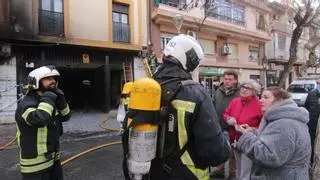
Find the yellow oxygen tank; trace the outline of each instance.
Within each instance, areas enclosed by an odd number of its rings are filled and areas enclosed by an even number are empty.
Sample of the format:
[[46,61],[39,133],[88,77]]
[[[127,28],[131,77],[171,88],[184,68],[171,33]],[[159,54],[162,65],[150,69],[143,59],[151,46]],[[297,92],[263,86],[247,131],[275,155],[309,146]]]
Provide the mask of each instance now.
[[[138,180],[142,179],[142,175],[149,173],[151,165],[151,160],[155,158],[156,154],[158,124],[157,119],[150,119],[150,117],[156,117],[154,116],[150,116],[150,113],[159,113],[160,110],[161,90],[160,84],[154,80],[150,78],[142,78],[137,80],[133,83],[130,95],[129,111],[134,111],[140,115],[128,119],[128,126],[130,126],[129,132],[129,145],[128,143],[129,150],[127,163],[129,172],[133,175],[134,179]],[[132,124],[130,127],[131,122]]]

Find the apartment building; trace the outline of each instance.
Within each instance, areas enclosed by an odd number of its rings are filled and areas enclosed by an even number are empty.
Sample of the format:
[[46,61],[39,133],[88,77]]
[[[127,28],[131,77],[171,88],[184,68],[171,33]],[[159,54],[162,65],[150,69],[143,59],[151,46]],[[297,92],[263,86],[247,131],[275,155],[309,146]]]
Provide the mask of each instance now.
[[[1,71],[0,90],[19,84],[25,84],[29,72],[39,66],[51,64],[56,66],[63,77],[58,84],[65,92],[72,109],[83,109],[87,105],[91,109],[107,111],[116,106],[120,95],[121,87],[125,81],[130,81],[142,75],[139,54],[143,46],[147,46],[148,4],[147,0],[72,0],[0,0],[0,67]],[[0,108],[17,99],[21,90],[2,93],[1,98]],[[15,104],[5,112],[14,111]]]
[[[152,28],[152,39],[154,50],[158,58],[161,58],[163,49],[165,45],[173,36],[177,34],[177,30],[173,23],[173,18],[178,15],[183,16],[184,20],[180,32],[192,35],[201,43],[205,53],[205,58],[201,63],[199,68],[193,74],[193,78],[204,84],[210,89],[221,81],[221,76],[226,69],[234,69],[238,71],[240,75],[240,81],[244,81],[250,79],[254,79],[259,81],[265,85],[265,73],[262,61],[264,54],[265,45],[271,38],[268,27],[270,14],[273,11],[267,6],[267,1],[261,0],[234,0],[231,2],[227,0],[217,0],[210,2],[210,8],[203,8],[203,6],[197,6],[185,9],[184,7],[190,5],[191,0],[161,0],[155,2],[152,14],[153,23]],[[206,18],[201,26],[200,31],[198,25],[206,16]]]
[[[281,3],[275,1],[269,4],[269,6],[273,11],[270,18],[271,20],[271,33],[272,41],[269,41],[266,46],[267,86],[275,85],[279,78],[280,74],[284,68],[284,64],[288,62],[289,58],[289,52],[291,41],[293,31],[295,27],[295,23],[293,19],[295,14],[293,10],[287,4]],[[285,87],[288,87],[289,84],[299,76],[302,74],[301,69],[302,65],[306,63],[309,58],[309,50],[305,47],[309,40],[309,27],[305,27],[298,43],[297,54],[297,60],[294,66],[287,79]]]
[[320,18],[317,19],[319,20],[315,20],[311,25],[309,28],[309,34],[310,38],[309,43],[311,47],[315,47],[314,54],[313,54],[315,59],[314,60],[316,64],[312,67],[309,67],[307,70],[307,74],[305,75],[314,75],[319,76],[320,74],[320,70],[319,66],[320,60]]

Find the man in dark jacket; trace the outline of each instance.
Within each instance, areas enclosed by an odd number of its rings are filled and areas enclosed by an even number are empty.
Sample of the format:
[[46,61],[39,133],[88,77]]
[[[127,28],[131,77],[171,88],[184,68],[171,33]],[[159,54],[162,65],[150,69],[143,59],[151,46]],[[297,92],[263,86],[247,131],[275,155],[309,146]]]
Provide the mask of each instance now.
[[[223,79],[223,83],[217,90],[213,98],[213,103],[217,113],[222,130],[225,134],[228,134],[229,129],[229,125],[222,119],[222,115],[224,111],[225,111],[232,99],[239,96],[240,94],[238,84],[238,73],[234,70],[227,70],[224,72]],[[215,171],[211,173],[211,177],[216,178],[224,178],[225,176],[225,171],[224,164],[220,164],[222,165],[217,166]],[[234,162],[229,162],[230,167],[229,168],[229,173],[230,177],[236,176],[235,175],[235,167],[233,167]],[[231,161],[234,159],[232,158],[231,157]]]
[[316,89],[315,89],[308,93],[305,104],[305,108],[309,111],[309,120],[308,124],[311,141],[311,147],[312,145],[311,151],[312,149],[311,158],[311,166],[313,162],[313,160],[314,142],[316,134],[317,125],[320,112],[320,100],[319,102],[320,94],[320,79],[319,79],[316,81],[317,85]]
[[17,136],[20,149],[20,168],[23,180],[63,180],[62,170],[60,162],[59,140],[62,130],[62,122],[66,121],[70,119],[70,110],[63,93],[60,89],[57,88],[57,82],[60,77],[59,72],[54,67],[48,66],[43,66],[30,72],[28,78],[28,86],[29,90],[24,98],[19,103],[16,112],[15,117],[17,124]]
[[192,80],[190,73],[198,66],[201,59],[203,59],[203,50],[197,41],[190,36],[184,35],[178,35],[169,41],[164,51],[163,63],[154,75],[154,79],[160,83],[162,90],[162,107],[167,105],[168,109],[159,131],[158,138],[159,142],[157,147],[158,151],[156,158],[152,162],[150,176],[152,180],[175,179],[186,179],[190,180],[203,179],[209,179],[209,166],[214,166],[222,163],[228,160],[231,150],[230,145],[226,137],[222,133],[218,118],[208,94],[204,88],[198,83]]

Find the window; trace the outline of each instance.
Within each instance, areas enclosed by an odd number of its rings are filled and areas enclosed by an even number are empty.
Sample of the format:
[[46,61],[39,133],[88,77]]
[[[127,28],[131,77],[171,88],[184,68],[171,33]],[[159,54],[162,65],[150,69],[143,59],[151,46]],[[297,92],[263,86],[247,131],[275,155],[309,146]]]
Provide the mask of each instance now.
[[232,51],[230,55],[228,55],[228,59],[231,60],[238,60],[239,59],[238,56],[238,45],[234,44],[228,44],[230,48],[231,46],[231,51]]
[[280,20],[280,16],[275,14],[273,16],[273,20],[279,21]]
[[41,1],[40,5],[40,9],[49,11],[58,12],[63,12],[63,0],[41,0],[40,3]]
[[160,36],[161,50],[165,50],[164,49],[166,45],[174,36],[173,34],[168,34],[162,33]]
[[259,59],[259,48],[257,47],[251,47],[250,45],[249,50],[249,58],[250,60],[254,60],[254,61]]
[[249,79],[254,80],[258,82],[260,82],[260,75],[249,75]]
[[45,35],[55,35],[60,36],[64,34],[64,23],[63,4],[63,0],[40,0],[39,16],[39,22],[38,20],[39,26],[39,33]]
[[278,34],[278,48],[281,50],[285,50],[286,42],[286,36],[284,35]]
[[130,30],[128,10],[128,6],[117,4],[113,4],[112,8],[113,8],[112,14],[113,24],[113,41],[116,42],[122,42],[129,43],[130,41]]
[[227,0],[216,0],[215,2],[215,6],[209,7],[209,9],[205,12],[210,16],[216,18],[223,21],[227,21],[232,23],[244,26],[245,24],[245,8],[242,6],[235,4],[231,3]]
[[165,50],[164,49],[166,45],[171,39],[172,38],[164,37],[160,37],[161,41],[161,50]]
[[258,14],[257,17],[257,29],[261,30],[265,30],[265,26],[266,24],[264,15],[260,14]]
[[214,53],[214,41],[199,39],[199,43],[200,43],[204,51],[204,54],[207,55],[213,55]]

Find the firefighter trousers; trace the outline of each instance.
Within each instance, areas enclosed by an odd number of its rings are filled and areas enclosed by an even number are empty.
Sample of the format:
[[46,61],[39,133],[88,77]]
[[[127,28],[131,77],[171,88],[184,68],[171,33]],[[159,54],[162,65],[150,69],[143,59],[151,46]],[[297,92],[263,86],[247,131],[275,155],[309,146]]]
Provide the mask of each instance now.
[[61,164],[59,160],[57,162],[56,160],[53,166],[53,167],[48,170],[44,171],[40,173],[24,174],[22,174],[22,180],[63,180],[63,176]]

